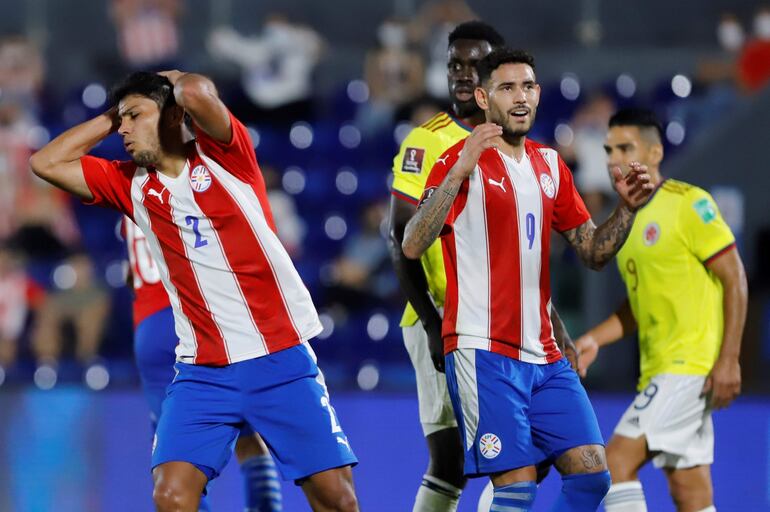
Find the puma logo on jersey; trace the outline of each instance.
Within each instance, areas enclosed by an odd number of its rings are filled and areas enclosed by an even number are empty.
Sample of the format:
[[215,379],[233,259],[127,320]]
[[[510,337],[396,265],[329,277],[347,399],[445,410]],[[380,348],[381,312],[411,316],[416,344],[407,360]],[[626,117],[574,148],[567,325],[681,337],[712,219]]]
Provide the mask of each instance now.
[[500,188],[505,192],[506,192],[505,185],[504,187],[505,176],[503,176],[499,182],[496,181],[490,178],[488,178],[488,183],[492,185],[496,186]]
[[339,437],[336,437],[338,444],[341,444],[345,445],[350,451],[350,448],[349,441],[345,438],[341,436],[337,436]]
[[437,161],[443,163],[441,164],[446,165],[446,161],[449,155],[446,155],[442,157],[437,159]]
[[159,192],[154,189],[149,189],[147,193],[149,196],[153,196],[157,197],[161,204],[164,204],[163,196],[162,195],[166,189],[165,187]]

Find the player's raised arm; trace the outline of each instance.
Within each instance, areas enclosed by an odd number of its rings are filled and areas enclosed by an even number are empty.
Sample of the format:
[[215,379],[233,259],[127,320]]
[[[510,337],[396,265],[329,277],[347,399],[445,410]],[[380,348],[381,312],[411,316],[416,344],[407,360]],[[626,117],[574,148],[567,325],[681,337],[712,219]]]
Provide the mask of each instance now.
[[472,133],[468,137],[457,161],[440,184],[419,208],[406,227],[402,249],[407,258],[416,259],[420,257],[438,237],[457,194],[463,182],[474,170],[483,151],[496,145],[496,140],[502,133],[502,129],[499,125],[491,123],[484,123],[475,127]]
[[578,227],[564,232],[563,235],[577,253],[583,263],[591,269],[598,270],[604,267],[615,255],[623,245],[631,229],[636,211],[648,201],[655,188],[645,165],[635,162],[630,164],[630,172],[624,177],[619,168],[613,168],[612,172],[615,189],[621,200],[610,218],[598,227],[590,219]]
[[628,299],[625,299],[621,305],[613,314],[581,336],[575,343],[578,355],[581,378],[585,376],[589,367],[595,360],[601,347],[614,343],[629,334],[636,331],[637,327]]
[[99,142],[118,129],[119,121],[116,114],[116,109],[112,108],[104,113],[74,127],[64,132],[32,155],[29,161],[32,171],[39,177],[55,186],[73,194],[85,200],[93,200],[93,195],[86,182],[80,162],[80,158],[86,155]]
[[213,138],[224,143],[229,143],[232,137],[232,128],[229,114],[226,107],[219,97],[214,83],[205,76],[193,73],[187,73],[176,70],[159,72],[170,81],[174,87],[173,91],[176,103],[182,107],[192,118],[196,125]]
[[707,268],[715,274],[722,284],[723,290],[723,309],[724,317],[723,338],[719,356],[706,380],[704,387],[704,393],[711,393],[711,406],[716,409],[728,406],[741,392],[741,374],[739,360],[741,344],[747,309],[748,293],[747,281],[743,264],[737,250],[733,247],[707,263]]

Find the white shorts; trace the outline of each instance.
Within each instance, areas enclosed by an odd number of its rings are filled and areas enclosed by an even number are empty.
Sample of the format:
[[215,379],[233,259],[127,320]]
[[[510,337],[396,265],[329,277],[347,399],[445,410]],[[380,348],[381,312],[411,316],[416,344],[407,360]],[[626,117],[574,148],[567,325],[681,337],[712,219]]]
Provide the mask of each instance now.
[[714,435],[711,411],[707,406],[705,397],[701,396],[701,391],[705,381],[705,376],[661,374],[653,377],[647,387],[637,395],[616,426],[614,434],[632,438],[646,436],[648,448],[653,452],[661,452],[653,458],[654,467],[683,468],[713,464]]
[[436,371],[430,356],[427,335],[419,320],[416,324],[402,328],[404,342],[416,373],[417,389],[419,408],[419,415],[424,435],[427,436],[441,430],[457,426],[447,386],[445,374]]

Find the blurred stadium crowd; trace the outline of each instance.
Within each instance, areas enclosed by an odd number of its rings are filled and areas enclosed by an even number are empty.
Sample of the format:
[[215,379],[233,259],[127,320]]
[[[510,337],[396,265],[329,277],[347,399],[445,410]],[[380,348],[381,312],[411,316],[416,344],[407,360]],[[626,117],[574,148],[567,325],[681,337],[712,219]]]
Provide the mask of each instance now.
[[[95,36],[81,52],[92,57],[85,69],[73,63],[73,75],[64,79],[50,71],[69,58],[54,38],[41,36],[56,20],[40,13],[54,2],[29,2],[23,23],[4,27],[0,41],[0,385],[34,385],[46,390],[62,382],[84,382],[93,389],[137,383],[132,361],[130,292],[125,288],[125,251],[114,212],[85,208],[30,174],[27,157],[57,134],[107,108],[110,83],[133,69],[181,69],[209,73],[230,109],[248,125],[265,179],[281,239],[291,254],[322,315],[324,330],[315,346],[331,383],[364,389],[406,389],[414,380],[397,328],[403,304],[388,258],[384,226],[393,158],[405,134],[446,106],[446,37],[455,23],[484,16],[465,1],[395,2],[392,14],[378,14],[376,32],[356,45],[368,45],[350,73],[333,61],[352,58],[350,52],[337,52],[329,37],[336,29],[278,10],[251,19],[252,31],[240,30],[234,2],[212,2],[206,6],[214,16],[194,54],[185,39],[200,3],[181,0],[112,0],[95,10],[71,1],[72,7],[110,32],[109,43]],[[652,106],[664,120],[668,155],[682,153],[738,108],[766,93],[770,82],[770,6],[758,6],[713,17],[709,50],[685,67],[690,73],[661,72],[652,80],[637,81],[631,63],[618,63],[614,70],[589,77],[576,72],[547,73],[533,139],[556,146],[574,171],[579,188],[595,218],[606,216],[611,191],[602,145],[608,119],[618,106]],[[555,300],[574,336],[611,310],[622,288],[612,269],[597,275],[582,270],[562,242],[553,251]],[[633,344],[625,344],[611,368],[599,369],[595,377],[598,386],[630,388],[635,378]],[[575,43],[589,50],[601,46],[601,28],[589,20],[579,24]],[[725,216],[741,239],[740,194],[723,193]],[[125,159],[121,141],[113,136],[95,150],[98,157]],[[758,346],[770,327],[766,322],[748,331]],[[104,46],[115,50],[106,60]]]

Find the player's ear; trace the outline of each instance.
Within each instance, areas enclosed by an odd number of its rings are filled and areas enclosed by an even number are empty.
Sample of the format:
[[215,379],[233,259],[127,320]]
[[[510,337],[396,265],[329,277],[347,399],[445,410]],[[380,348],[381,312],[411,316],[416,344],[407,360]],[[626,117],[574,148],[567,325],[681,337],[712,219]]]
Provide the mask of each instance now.
[[478,106],[483,110],[488,110],[489,106],[488,100],[488,96],[486,90],[482,87],[477,87],[474,91],[474,96]]
[[655,143],[650,148],[650,152],[649,157],[650,163],[656,166],[659,166],[663,158],[664,154],[664,149],[662,143]]

